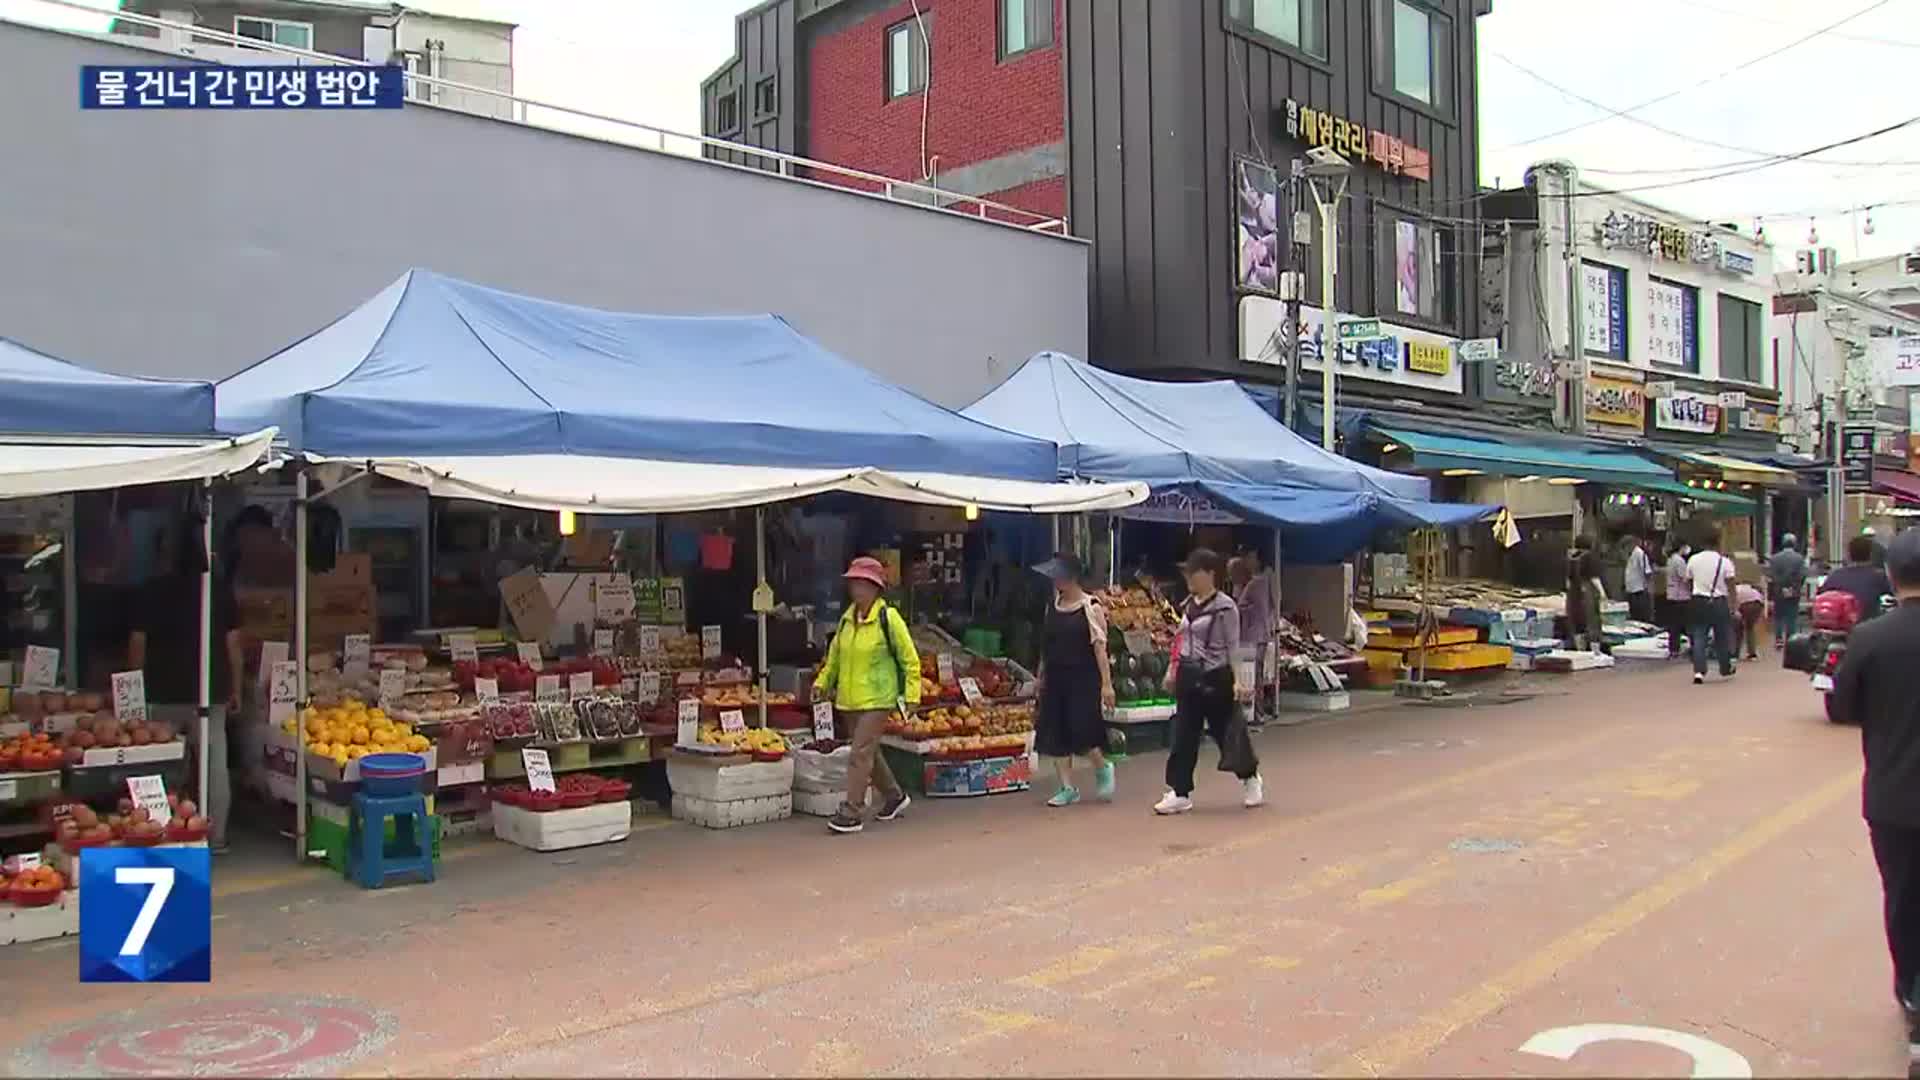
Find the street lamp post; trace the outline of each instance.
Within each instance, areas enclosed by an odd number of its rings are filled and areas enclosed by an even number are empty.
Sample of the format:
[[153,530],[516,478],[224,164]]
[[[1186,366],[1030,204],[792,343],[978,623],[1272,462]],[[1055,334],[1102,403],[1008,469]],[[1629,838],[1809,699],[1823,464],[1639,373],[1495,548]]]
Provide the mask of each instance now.
[[1339,321],[1335,291],[1337,271],[1338,207],[1347,190],[1351,165],[1344,157],[1325,147],[1315,147],[1308,151],[1309,163],[1305,170],[1321,221],[1322,321],[1321,373],[1322,377],[1322,446],[1329,451],[1335,450],[1335,359],[1340,348]]

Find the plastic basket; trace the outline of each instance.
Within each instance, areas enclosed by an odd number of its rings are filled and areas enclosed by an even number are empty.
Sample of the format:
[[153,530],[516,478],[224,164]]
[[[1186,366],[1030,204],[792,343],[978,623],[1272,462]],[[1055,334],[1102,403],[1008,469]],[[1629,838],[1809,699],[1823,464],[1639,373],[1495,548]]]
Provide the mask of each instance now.
[[364,756],[359,762],[362,791],[371,796],[395,796],[419,793],[420,782],[426,771],[425,758],[411,753],[383,753]]
[[40,907],[49,906],[59,901],[64,891],[59,889],[30,889],[14,887],[10,889],[7,894],[9,900],[18,907]]

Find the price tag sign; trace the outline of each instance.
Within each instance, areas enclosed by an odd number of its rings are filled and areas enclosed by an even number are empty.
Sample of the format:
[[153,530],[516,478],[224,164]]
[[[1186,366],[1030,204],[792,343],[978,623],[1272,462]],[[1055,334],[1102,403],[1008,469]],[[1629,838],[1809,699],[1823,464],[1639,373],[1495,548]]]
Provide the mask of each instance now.
[[771,587],[765,584],[761,584],[756,586],[751,598],[751,610],[757,614],[764,614],[773,612],[775,608],[775,596]]
[[261,643],[261,656],[258,676],[260,688],[267,689],[270,685],[274,665],[290,659],[290,649],[288,643],[270,641]]
[[163,823],[170,820],[171,814],[162,777],[156,775],[128,777],[126,781],[130,797],[136,806],[146,810],[151,819]]
[[985,702],[985,697],[976,680],[970,677],[964,677],[959,680],[959,685],[966,702],[973,707],[978,707]]
[[299,665],[294,661],[283,659],[272,665],[267,689],[269,722],[273,724],[282,724],[293,716],[298,690]]
[[591,672],[577,672],[570,674],[568,681],[568,697],[573,698],[591,696],[594,691],[593,676]]
[[383,710],[390,712],[395,704],[405,695],[407,675],[405,669],[383,668],[379,675],[379,696]]
[[745,730],[746,726],[743,710],[733,709],[720,712],[720,721],[721,729],[725,732],[737,732]]
[[114,673],[111,677],[114,715],[116,720],[123,724],[144,723],[147,718],[147,699],[143,670]]
[[27,646],[19,688],[27,690],[51,690],[57,685],[60,653],[58,649],[40,646]]
[[944,685],[953,685],[955,678],[952,654],[942,652],[936,656],[936,665],[938,676],[938,682]]
[[544,748],[522,748],[521,754],[529,788],[533,791],[551,793],[556,791],[554,777],[548,753]]
[[702,627],[701,636],[702,658],[710,660],[717,659],[721,656],[722,648],[722,630],[720,626],[709,625]]
[[832,702],[818,702],[812,706],[813,733],[816,740],[831,740],[835,737],[834,708]]
[[599,583],[595,590],[595,621],[610,623],[620,623],[632,620],[635,612],[635,590],[631,579],[621,575],[611,575]]
[[501,699],[497,679],[477,677],[474,684],[477,701],[480,705],[496,704]]
[[22,853],[16,857],[18,871],[37,869],[41,866],[41,859],[38,853]]
[[661,645],[660,627],[651,625],[643,625],[640,629],[640,650],[643,656],[656,657],[660,655],[662,650]]
[[369,672],[371,659],[371,635],[361,634],[354,634],[345,636],[343,650],[343,671],[350,678],[362,677]]
[[677,724],[678,728],[677,741],[679,745],[692,746],[698,742],[698,725],[700,717],[700,702],[694,698],[687,698],[679,701],[678,705]]
[[542,670],[544,663],[541,653],[541,648],[538,642],[519,642],[516,646],[517,655],[520,661],[536,671]]
[[643,704],[654,704],[658,702],[660,689],[660,675],[656,672],[644,672],[638,676],[635,682],[635,692],[638,701]]
[[614,654],[615,648],[615,631],[611,629],[596,629],[594,633],[592,650],[595,655],[610,656]]
[[543,702],[557,702],[565,700],[561,679],[558,675],[542,675],[537,678],[535,691],[536,701]]
[[448,645],[451,658],[454,662],[478,663],[477,643],[474,634],[455,634],[448,637]]
[[0,801],[11,801],[18,798],[18,781],[9,779],[10,780],[0,780]]

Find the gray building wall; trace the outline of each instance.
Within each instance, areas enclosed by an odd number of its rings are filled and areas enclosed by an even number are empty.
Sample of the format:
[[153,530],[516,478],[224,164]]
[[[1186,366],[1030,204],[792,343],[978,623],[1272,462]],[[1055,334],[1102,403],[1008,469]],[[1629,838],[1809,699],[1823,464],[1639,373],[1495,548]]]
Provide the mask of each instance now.
[[220,378],[314,331],[416,265],[512,290],[593,306],[665,313],[779,313],[807,334],[886,377],[948,406],[968,403],[1041,348],[1086,355],[1088,250],[1082,243],[746,170],[425,107],[375,113],[204,110],[79,112],[76,69],[80,64],[153,63],[156,54],[134,46],[0,22],[0,63],[9,91],[0,97],[0,144],[25,151],[0,155],[0,334],[79,362],[135,374]]

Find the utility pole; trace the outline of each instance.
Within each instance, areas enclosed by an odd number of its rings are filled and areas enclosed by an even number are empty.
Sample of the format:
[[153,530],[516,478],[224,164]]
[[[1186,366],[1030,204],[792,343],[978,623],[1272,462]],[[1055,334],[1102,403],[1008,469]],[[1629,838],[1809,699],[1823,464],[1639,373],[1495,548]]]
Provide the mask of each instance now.
[[1336,295],[1338,240],[1338,207],[1346,192],[1352,165],[1341,156],[1324,147],[1316,147],[1309,151],[1310,164],[1304,169],[1310,181],[1324,179],[1330,189],[1324,196],[1318,184],[1312,184],[1311,191],[1321,218],[1322,260],[1322,344],[1320,361],[1322,380],[1322,448],[1335,452],[1336,363],[1340,350],[1338,305]]
[[1589,368],[1584,341],[1584,276],[1580,257],[1575,204],[1578,171],[1569,161],[1554,162],[1552,168],[1560,178],[1569,310],[1569,385],[1567,394],[1570,426],[1574,433],[1584,435],[1587,431],[1585,397]]
[[1292,431],[1297,420],[1300,361],[1300,326],[1304,276],[1298,269],[1305,261],[1307,245],[1305,231],[1297,227],[1304,220],[1302,186],[1306,183],[1304,159],[1292,158],[1289,177],[1286,182],[1285,219],[1287,230],[1287,242],[1283,250],[1280,276],[1285,322],[1281,336],[1283,345],[1285,370],[1283,423]]

